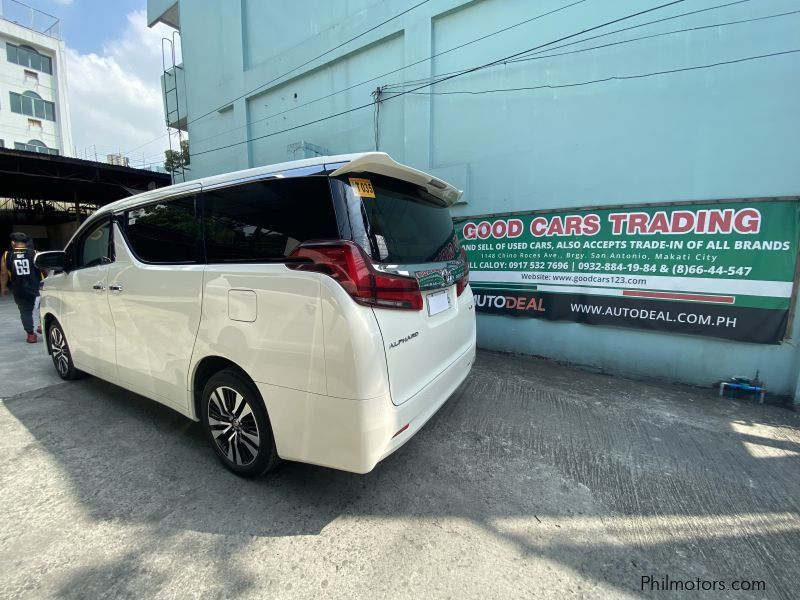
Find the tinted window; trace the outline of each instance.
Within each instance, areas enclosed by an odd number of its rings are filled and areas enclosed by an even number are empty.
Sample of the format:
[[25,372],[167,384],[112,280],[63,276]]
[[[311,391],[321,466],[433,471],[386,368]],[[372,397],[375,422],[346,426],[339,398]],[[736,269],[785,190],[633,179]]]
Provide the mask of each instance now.
[[377,262],[386,263],[408,264],[451,260],[458,255],[458,243],[449,209],[423,188],[398,180],[367,173],[342,177],[340,181],[347,199],[349,218],[355,242],[362,246]]
[[112,262],[110,248],[110,222],[106,220],[92,229],[87,235],[83,237],[79,246],[79,250],[77,260],[77,268],[86,268],[106,264]]
[[191,196],[154,204],[128,211],[125,215],[125,232],[128,243],[136,256],[142,261],[152,263],[194,263],[202,261],[202,251],[199,224],[195,209],[195,197]]
[[338,237],[328,181],[326,177],[305,177],[290,179],[273,179],[249,183],[203,193],[204,228],[206,239],[206,254],[209,262],[281,260],[290,254],[299,243],[311,239],[328,239]]

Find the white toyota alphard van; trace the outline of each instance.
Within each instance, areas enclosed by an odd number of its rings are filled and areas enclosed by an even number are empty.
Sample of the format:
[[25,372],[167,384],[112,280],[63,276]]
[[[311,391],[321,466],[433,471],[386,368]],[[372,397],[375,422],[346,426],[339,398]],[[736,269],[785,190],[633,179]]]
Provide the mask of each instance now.
[[101,208],[82,225],[63,252],[40,253],[36,264],[55,272],[45,280],[40,310],[49,352],[60,377],[70,380],[83,371],[158,401],[203,424],[215,452],[226,467],[243,476],[259,476],[281,459],[311,463],[364,474],[411,438],[465,379],[475,359],[475,313],[465,254],[457,242],[448,208],[461,192],[431,176],[395,162],[382,152],[309,159],[215,176],[144,193]]

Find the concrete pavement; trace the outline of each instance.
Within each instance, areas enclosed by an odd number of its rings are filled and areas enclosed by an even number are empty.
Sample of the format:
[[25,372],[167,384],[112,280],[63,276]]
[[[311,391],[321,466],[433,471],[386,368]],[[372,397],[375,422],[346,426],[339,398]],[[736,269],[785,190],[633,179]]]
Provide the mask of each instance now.
[[25,343],[26,333],[22,327],[17,307],[10,293],[4,297],[0,296],[0,398],[14,396],[23,392],[52,385],[61,382],[44,348],[44,337],[39,335],[39,343],[33,344]]
[[[11,301],[0,301],[0,516],[0,591],[7,598],[460,598],[794,598],[800,575],[800,415],[779,408],[718,399],[712,391],[617,379],[534,359],[482,352],[469,379],[416,437],[365,477],[289,462],[258,481],[241,480],[224,470],[206,445],[198,425],[153,402],[91,377],[71,384],[58,380],[41,344],[25,345]],[[688,593],[642,590],[642,577],[657,581],[723,582],[729,589]],[[765,591],[733,592],[729,586],[739,580],[764,581]]]

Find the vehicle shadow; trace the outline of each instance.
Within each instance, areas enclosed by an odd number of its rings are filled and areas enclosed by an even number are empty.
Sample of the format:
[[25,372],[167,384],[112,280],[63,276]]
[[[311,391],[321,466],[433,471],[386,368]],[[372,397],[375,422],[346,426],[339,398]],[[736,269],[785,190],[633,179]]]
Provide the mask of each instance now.
[[200,425],[153,401],[98,379],[90,378],[38,390],[20,398],[7,400],[6,407],[58,461],[79,500],[96,520],[132,519],[157,523],[163,528],[186,529],[221,534],[246,532],[254,537],[316,534],[339,513],[350,499],[343,491],[346,487],[367,488],[369,479],[329,469],[292,463],[281,463],[271,475],[255,480],[242,479],[224,469],[209,446]]
[[94,378],[38,390],[7,400],[5,406],[61,471],[75,501],[93,522],[125,522],[139,527],[136,546],[104,562],[75,569],[54,593],[60,596],[134,595],[145,586],[161,586],[167,576],[152,565],[161,552],[196,560],[186,534],[203,536],[207,578],[216,572],[231,584],[231,595],[270,587],[270,576],[247,570],[227,559],[235,551],[258,552],[258,540],[271,539],[291,559],[295,536],[323,537],[329,528],[345,541],[365,543],[352,532],[371,525],[389,540],[403,539],[409,548],[376,549],[374,560],[396,561],[398,552],[410,554],[404,563],[424,572],[427,562],[450,561],[455,571],[435,577],[456,577],[455,565],[468,564],[480,571],[487,547],[503,547],[525,566],[524,578],[548,577],[542,565],[560,564],[577,577],[588,596],[605,592],[650,595],[638,587],[641,576],[650,574],[689,579],[761,578],[769,583],[761,597],[789,598],[800,569],[794,557],[800,544],[800,483],[795,475],[800,454],[798,415],[784,410],[719,400],[710,392],[611,378],[534,360],[483,352],[468,380],[418,435],[368,475],[356,475],[308,465],[284,463],[263,479],[243,480],[224,470],[209,447],[199,425],[151,401]]

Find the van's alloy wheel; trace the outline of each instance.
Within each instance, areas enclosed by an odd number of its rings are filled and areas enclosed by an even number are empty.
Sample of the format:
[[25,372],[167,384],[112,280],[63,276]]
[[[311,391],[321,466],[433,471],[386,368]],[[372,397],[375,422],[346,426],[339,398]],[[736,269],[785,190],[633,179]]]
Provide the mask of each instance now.
[[207,434],[217,455],[226,467],[235,473],[247,477],[254,477],[262,474],[274,466],[278,460],[271,428],[263,401],[257,389],[245,376],[233,369],[226,369],[212,376],[205,386],[201,400],[201,418]]
[[225,455],[228,460],[242,466],[252,463],[258,455],[261,441],[258,425],[249,402],[236,390],[227,386],[221,386],[213,390],[209,397],[208,404],[208,417],[209,427],[218,447]]
[[58,374],[62,379],[69,380],[76,379],[80,373],[74,366],[68,344],[62,328],[58,322],[53,322],[48,330],[48,338],[50,351],[53,362]]

